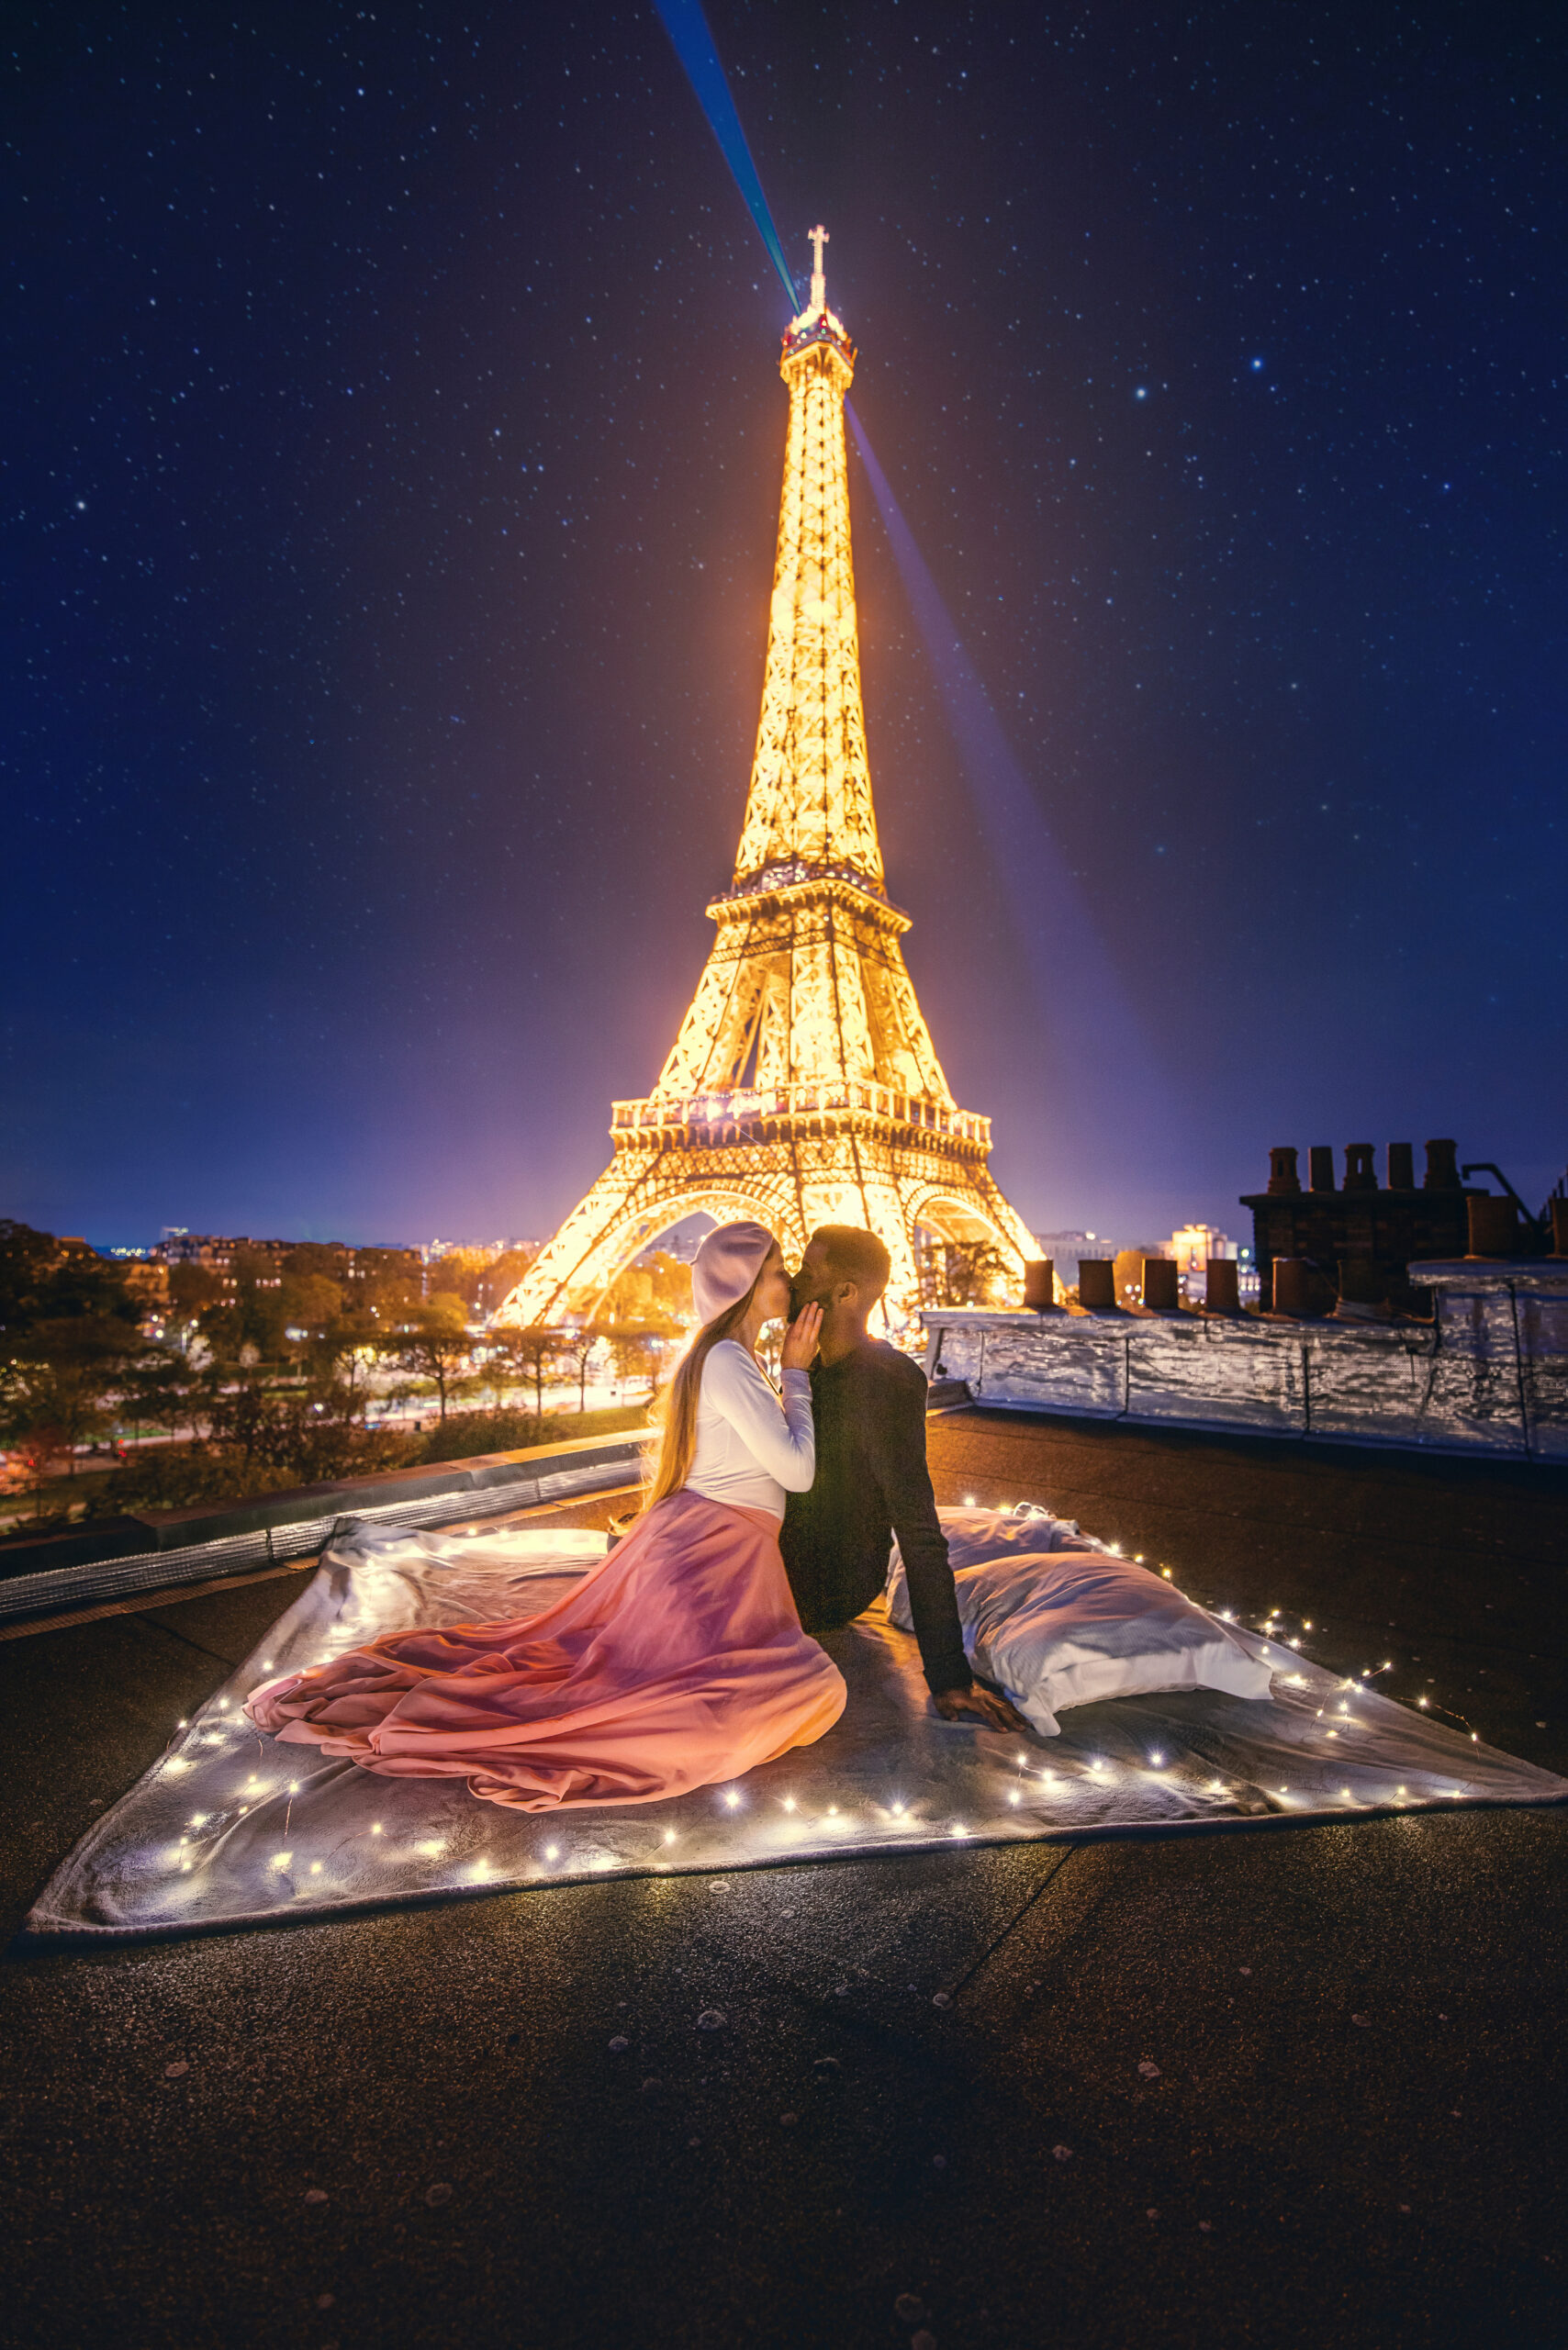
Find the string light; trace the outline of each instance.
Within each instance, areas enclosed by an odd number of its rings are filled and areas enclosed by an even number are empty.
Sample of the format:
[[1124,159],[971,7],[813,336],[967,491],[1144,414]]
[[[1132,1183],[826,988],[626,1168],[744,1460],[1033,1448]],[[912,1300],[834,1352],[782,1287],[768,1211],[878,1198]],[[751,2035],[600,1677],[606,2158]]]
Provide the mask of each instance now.
[[797,1807],[797,1800],[792,1794],[782,1798],[782,1807],[788,1812],[793,1812]]

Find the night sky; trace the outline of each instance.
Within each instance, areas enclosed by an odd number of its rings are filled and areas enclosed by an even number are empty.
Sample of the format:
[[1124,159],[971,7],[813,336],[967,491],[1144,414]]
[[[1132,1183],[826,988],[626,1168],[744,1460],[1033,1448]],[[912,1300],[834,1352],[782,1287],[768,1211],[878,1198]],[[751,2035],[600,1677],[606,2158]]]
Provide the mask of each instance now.
[[[2,1213],[110,1244],[154,1239],[161,1226],[372,1241],[547,1233],[606,1162],[609,1102],[653,1082],[708,951],[707,898],[729,881],[756,725],[787,401],[777,370],[782,292],[656,15],[643,7],[158,6],[9,13],[5,661],[6,1111]],[[1150,1238],[1193,1216],[1241,1234],[1271,1145],[1455,1136],[1538,1202],[1564,1164],[1563,476],[1563,13],[1559,5],[977,7],[855,0],[820,8],[713,0],[709,17],[790,261],[826,220],[829,297],[862,349],[853,400],[1049,831],[1036,911],[1049,957],[1056,867],[1073,874],[1148,1046],[1112,1069],[1073,956],[1028,960],[860,461],[851,456],[868,727],[890,893],[915,917],[907,958],[957,1098],[993,1118],[994,1170],[1029,1224]]]

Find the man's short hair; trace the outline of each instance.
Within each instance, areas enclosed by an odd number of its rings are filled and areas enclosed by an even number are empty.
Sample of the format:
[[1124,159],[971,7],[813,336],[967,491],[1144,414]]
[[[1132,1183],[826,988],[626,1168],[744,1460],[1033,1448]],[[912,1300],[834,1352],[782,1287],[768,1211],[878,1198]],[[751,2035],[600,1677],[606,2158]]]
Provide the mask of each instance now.
[[883,1294],[890,1274],[891,1261],[888,1248],[873,1232],[841,1225],[823,1225],[812,1233],[812,1241],[821,1243],[828,1271],[841,1280],[854,1281],[864,1296],[874,1303]]

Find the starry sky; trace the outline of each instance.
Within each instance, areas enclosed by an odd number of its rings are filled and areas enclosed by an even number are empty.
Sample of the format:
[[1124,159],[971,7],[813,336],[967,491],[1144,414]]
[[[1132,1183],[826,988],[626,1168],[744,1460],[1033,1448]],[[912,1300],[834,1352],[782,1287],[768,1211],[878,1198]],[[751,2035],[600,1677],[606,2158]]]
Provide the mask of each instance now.
[[[651,1085],[695,984],[738,837],[760,688],[787,399],[776,369],[783,294],[657,17],[648,8],[152,5],[11,12],[4,471],[6,1214],[110,1244],[154,1239],[162,1226],[369,1241],[547,1233],[606,1162],[608,1103]],[[1538,1202],[1564,1165],[1563,472],[1563,17],[1553,4],[965,7],[924,0],[713,0],[708,16],[787,251],[804,273],[812,221],[829,225],[828,294],[861,347],[854,404],[1038,812],[1037,937],[988,853],[976,793],[859,459],[850,457],[868,727],[890,893],[913,915],[908,961],[957,1098],[993,1119],[993,1169],[1030,1225],[1155,1237],[1193,1216],[1241,1234],[1271,1145],[1456,1136]],[[1094,924],[1142,1041],[1122,1059],[1094,1020],[1061,892]]]

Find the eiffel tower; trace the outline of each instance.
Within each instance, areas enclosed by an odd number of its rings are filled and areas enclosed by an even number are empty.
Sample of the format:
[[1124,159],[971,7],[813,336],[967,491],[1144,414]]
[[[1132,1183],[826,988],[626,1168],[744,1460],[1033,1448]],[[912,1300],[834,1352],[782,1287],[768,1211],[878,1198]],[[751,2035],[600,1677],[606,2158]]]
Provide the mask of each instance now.
[[1017,1278],[1035,1243],[988,1171],[990,1120],[957,1107],[919,1008],[899,943],[910,922],[887,898],[865,746],[843,408],[857,354],[841,321],[826,305],[822,229],[814,229],[810,302],[787,330],[779,369],[790,393],[788,436],[761,719],[733,884],[707,908],[718,934],[671,1053],[647,1098],[612,1104],[612,1160],[499,1310],[498,1321],[524,1325],[593,1312],[617,1275],[663,1231],[695,1213],[762,1221],[797,1253],[819,1223],[847,1223],[876,1230],[891,1253],[890,1304],[915,1303],[917,1233],[996,1248]]

